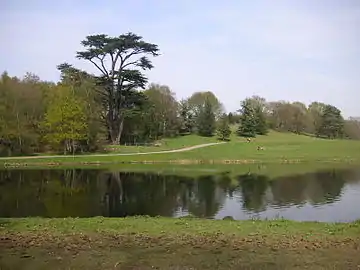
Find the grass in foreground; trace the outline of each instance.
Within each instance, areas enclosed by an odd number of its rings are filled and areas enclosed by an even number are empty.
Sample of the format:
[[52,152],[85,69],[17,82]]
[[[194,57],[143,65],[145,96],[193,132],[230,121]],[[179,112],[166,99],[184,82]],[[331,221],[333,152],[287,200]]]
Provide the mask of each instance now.
[[[52,163],[57,166],[66,164],[79,165],[86,163],[94,164],[99,163],[122,163],[139,162],[180,163],[184,164],[199,163],[225,163],[229,162],[242,163],[288,163],[311,162],[356,162],[360,161],[360,141],[340,140],[328,140],[315,138],[307,136],[284,133],[271,132],[268,136],[260,136],[250,143],[246,143],[244,139],[237,137],[227,144],[215,145],[184,152],[142,155],[114,156],[100,156],[90,155],[86,156],[54,157],[47,158],[10,160],[2,159],[0,161],[4,165],[16,164],[29,166],[38,164],[47,165]],[[264,147],[264,150],[257,150],[258,145]]]
[[224,220],[220,221],[183,218],[179,219],[161,218],[133,217],[120,219],[100,218],[78,219],[46,219],[36,218],[14,219],[0,219],[0,269],[7,269],[95,269],[306,269],[357,269],[360,264],[360,222],[345,224],[336,224],[305,222],[293,222],[284,220],[270,221],[238,221]]

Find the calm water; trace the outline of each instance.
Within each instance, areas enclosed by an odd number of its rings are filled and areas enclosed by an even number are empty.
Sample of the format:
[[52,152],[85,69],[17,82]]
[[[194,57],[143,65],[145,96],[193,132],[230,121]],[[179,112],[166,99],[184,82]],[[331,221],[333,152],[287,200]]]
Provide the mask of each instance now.
[[235,219],[266,218],[282,218],[297,220],[331,221],[346,222],[360,219],[360,168],[356,170],[335,170],[270,179],[265,175],[245,174],[230,178],[227,174],[209,175],[194,178],[172,175],[113,172],[97,170],[48,170],[0,171],[0,217],[21,217],[32,216],[55,217],[86,217],[97,216],[120,217],[135,215],[164,216],[170,216],[177,217],[191,214],[199,217],[221,219],[227,216],[231,216]]

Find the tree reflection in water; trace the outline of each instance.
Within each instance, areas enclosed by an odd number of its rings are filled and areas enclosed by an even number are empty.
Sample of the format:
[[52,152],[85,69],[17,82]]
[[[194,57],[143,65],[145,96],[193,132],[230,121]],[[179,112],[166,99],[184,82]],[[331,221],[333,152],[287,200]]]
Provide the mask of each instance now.
[[247,174],[234,177],[227,173],[192,177],[160,174],[156,173],[114,172],[98,170],[81,170],[12,170],[0,171],[0,217],[14,217],[33,216],[56,217],[76,216],[80,217],[99,216],[121,217],[134,215],[165,216],[174,216],[191,214],[198,217],[213,218],[225,207],[231,207],[225,203],[229,200],[235,201],[237,206],[236,211],[246,211],[252,213],[259,213],[270,208],[279,208],[305,204],[314,205],[328,205],[341,199],[345,185],[360,190],[360,170],[331,170],[270,179],[267,175]]

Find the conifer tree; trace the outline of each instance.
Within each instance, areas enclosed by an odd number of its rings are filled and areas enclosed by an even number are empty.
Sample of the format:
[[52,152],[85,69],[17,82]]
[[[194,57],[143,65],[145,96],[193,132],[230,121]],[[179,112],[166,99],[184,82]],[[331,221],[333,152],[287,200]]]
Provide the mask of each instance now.
[[240,121],[240,125],[237,131],[238,136],[249,137],[255,137],[256,135],[256,127],[257,123],[256,114],[255,110],[249,100],[244,100],[242,103],[241,114]]
[[229,138],[231,134],[231,130],[229,124],[228,116],[225,113],[220,119],[218,125],[217,132],[217,136],[218,134],[219,139],[224,141],[229,140]]
[[266,135],[268,132],[268,127],[265,115],[260,106],[258,106],[255,108],[256,126],[256,134],[261,135]]
[[205,102],[204,106],[200,109],[197,119],[197,130],[199,135],[202,136],[213,136],[213,132],[214,133],[216,128],[215,123],[215,112],[214,114],[213,108],[208,98]]

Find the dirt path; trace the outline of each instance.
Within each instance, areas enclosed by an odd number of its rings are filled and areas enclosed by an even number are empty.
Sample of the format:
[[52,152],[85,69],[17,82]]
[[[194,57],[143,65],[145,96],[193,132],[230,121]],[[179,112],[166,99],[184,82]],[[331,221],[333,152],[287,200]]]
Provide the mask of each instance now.
[[[186,147],[178,149],[169,150],[157,151],[150,152],[128,153],[119,153],[101,154],[79,155],[75,155],[75,157],[99,157],[120,156],[128,156],[141,155],[160,154],[173,153],[189,151],[200,148],[208,147],[209,146],[223,144],[227,142],[219,142],[217,143],[209,143]],[[54,155],[50,156],[29,156],[7,157],[0,157],[0,160],[11,160],[30,159],[39,159],[52,158],[50,159],[57,158],[74,158],[74,156],[72,155]]]

